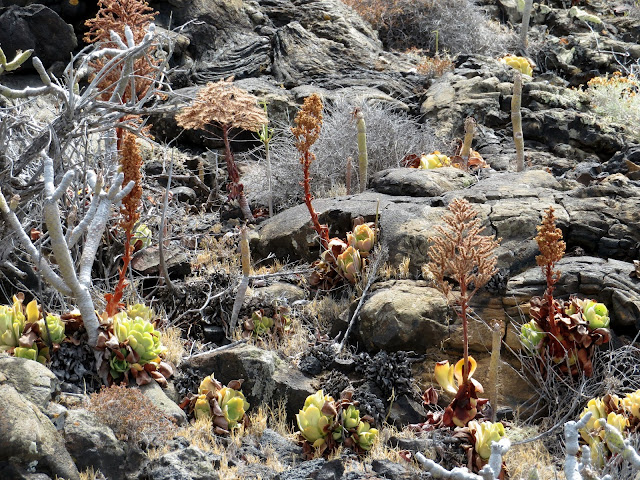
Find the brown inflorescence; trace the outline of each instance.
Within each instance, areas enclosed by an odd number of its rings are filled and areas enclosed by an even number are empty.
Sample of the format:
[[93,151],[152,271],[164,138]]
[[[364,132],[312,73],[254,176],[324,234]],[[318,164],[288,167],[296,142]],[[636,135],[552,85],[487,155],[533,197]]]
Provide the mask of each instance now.
[[[125,43],[125,26],[130,26],[136,45],[143,39],[149,25],[158,13],[153,11],[146,1],[138,0],[98,0],[99,11],[95,17],[86,21],[85,25],[89,28],[83,39],[88,43],[99,42],[102,47],[115,47],[115,44],[111,41],[110,32],[115,31]],[[142,98],[146,93],[152,82],[146,78],[156,67],[156,63],[146,55],[134,61],[133,73],[136,87],[135,95]],[[116,82],[121,76],[122,66],[107,74],[99,85],[104,91],[101,95],[101,100],[107,100],[111,95]],[[105,66],[109,59],[100,59],[92,63],[97,72]],[[122,102],[126,103],[132,96],[129,83],[122,98]]]
[[315,93],[306,98],[301,109],[296,116],[295,121],[295,126],[291,130],[296,139],[296,147],[300,154],[300,163],[302,164],[304,177],[303,184],[305,195],[305,202],[309,211],[314,227],[320,238],[321,244],[324,250],[328,249],[329,239],[329,230],[327,225],[320,224],[317,214],[312,205],[313,198],[311,194],[309,169],[311,164],[316,157],[310,150],[319,137],[321,131],[323,115],[322,116],[323,104],[319,95]]

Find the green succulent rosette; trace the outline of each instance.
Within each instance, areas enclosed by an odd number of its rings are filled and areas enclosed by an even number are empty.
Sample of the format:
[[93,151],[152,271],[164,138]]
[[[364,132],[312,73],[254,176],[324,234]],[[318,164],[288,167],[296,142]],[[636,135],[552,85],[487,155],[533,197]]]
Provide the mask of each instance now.
[[482,460],[486,461],[490,458],[491,452],[491,443],[500,441],[505,435],[504,425],[500,422],[493,423],[491,422],[484,422],[480,423],[476,421],[471,421],[468,425],[475,439],[475,444],[474,448]]
[[[137,353],[140,358],[138,363],[141,365],[157,360],[159,356],[165,350],[161,343],[159,333],[149,321],[142,316],[137,315],[135,316],[129,315],[130,309],[125,312],[120,312],[113,317],[113,330],[119,342],[123,343],[127,342],[130,347]],[[143,314],[146,312],[141,310]]]
[[36,361],[42,364],[46,364],[49,353],[48,348],[39,349],[34,343],[31,347],[16,347],[13,353],[15,357],[28,359],[31,360]]
[[314,394],[307,397],[303,409],[296,415],[297,423],[302,435],[314,448],[318,448],[325,444],[327,435],[329,434],[329,430],[334,422],[334,418],[323,414],[322,411],[326,402],[332,402],[335,400],[330,396],[324,395],[323,390],[319,390]]
[[359,447],[368,452],[372,447],[378,435],[378,430],[372,427],[368,422],[360,421],[356,429],[357,443]]
[[217,397],[218,403],[228,424],[229,429],[233,429],[239,426],[250,406],[242,392],[228,387],[224,387],[217,392]]
[[46,319],[42,319],[38,321],[40,334],[44,341],[49,344],[59,344],[65,339],[65,325],[59,316],[55,315],[47,315]]
[[546,334],[538,325],[534,319],[522,325],[521,330],[520,339],[521,343],[526,349],[529,353],[533,353],[537,351]]
[[0,305],[0,352],[6,351],[19,346],[18,340],[21,336],[25,326],[25,316],[22,311],[22,301],[14,296],[14,303],[12,306]]
[[609,328],[610,320],[607,307],[602,303],[598,303],[590,299],[583,304],[583,317],[589,324],[589,328],[593,329],[602,328]]

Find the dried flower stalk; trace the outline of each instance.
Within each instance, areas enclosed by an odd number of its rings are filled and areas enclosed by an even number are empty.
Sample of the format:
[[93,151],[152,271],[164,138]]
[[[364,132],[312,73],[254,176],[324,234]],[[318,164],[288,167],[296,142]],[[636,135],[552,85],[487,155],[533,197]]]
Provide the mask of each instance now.
[[[454,301],[461,308],[458,312],[463,324],[464,359],[463,386],[468,383],[469,362],[468,357],[468,325],[467,314],[470,301],[480,287],[485,285],[497,271],[496,266],[497,261],[494,252],[501,240],[480,234],[482,228],[476,212],[469,202],[463,199],[454,199],[449,206],[449,212],[443,216],[444,226],[435,226],[438,234],[429,238],[432,243],[429,251],[430,261],[427,268],[433,276],[436,287],[447,297],[454,297]],[[459,292],[453,292],[452,287],[447,278],[455,280],[459,287]]]
[[216,82],[210,82],[197,93],[194,103],[190,106],[185,108],[176,117],[178,125],[187,129],[208,129],[208,127],[217,126],[221,128],[225,147],[225,159],[227,166],[229,181],[227,187],[230,199],[237,199],[245,219],[250,222],[254,221],[248,202],[244,193],[244,186],[240,182],[240,175],[230,146],[229,131],[234,128],[250,131],[257,131],[268,122],[265,111],[257,106],[257,98],[241,88],[234,86],[232,77]]
[[301,109],[296,116],[295,121],[295,126],[291,130],[296,139],[296,147],[300,154],[300,163],[302,164],[304,177],[303,184],[305,195],[305,201],[311,217],[314,228],[319,236],[323,250],[328,249],[329,239],[329,230],[327,225],[320,224],[318,216],[312,205],[312,198],[310,187],[310,180],[309,169],[311,164],[316,157],[310,150],[312,146],[318,139],[321,131],[323,115],[322,116],[323,105],[319,95],[315,93],[306,98]]
[[541,254],[536,257],[536,263],[540,266],[545,277],[547,286],[544,295],[548,309],[548,316],[551,332],[554,336],[558,333],[555,328],[555,303],[553,297],[554,286],[558,281],[560,277],[560,271],[555,270],[555,264],[563,258],[566,248],[566,243],[561,239],[563,238],[562,231],[556,227],[554,210],[552,206],[549,206],[544,215],[541,225],[537,226],[538,235],[534,238],[538,244]]

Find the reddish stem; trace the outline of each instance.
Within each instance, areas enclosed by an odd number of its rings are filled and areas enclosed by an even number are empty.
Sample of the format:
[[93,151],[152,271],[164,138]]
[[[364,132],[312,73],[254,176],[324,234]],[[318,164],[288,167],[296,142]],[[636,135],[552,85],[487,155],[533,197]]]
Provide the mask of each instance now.
[[464,361],[463,368],[463,384],[465,387],[468,383],[469,371],[468,337],[468,328],[467,311],[468,307],[467,288],[465,275],[463,274],[460,279],[460,298],[461,314],[463,326],[463,357]]
[[229,199],[237,199],[244,218],[248,221],[251,222],[255,221],[243,190],[244,188],[240,181],[239,171],[235,162],[231,149],[228,135],[229,125],[222,125],[223,140],[225,147],[225,159],[228,171],[229,181],[227,188],[229,192]]
[[303,171],[304,177],[303,184],[305,196],[305,203],[309,211],[312,221],[315,230],[319,236],[323,250],[328,249],[329,239],[329,230],[327,225],[320,224],[318,216],[312,205],[312,197],[310,189],[310,177],[309,170],[312,160],[311,154],[309,151],[305,151],[303,155]]

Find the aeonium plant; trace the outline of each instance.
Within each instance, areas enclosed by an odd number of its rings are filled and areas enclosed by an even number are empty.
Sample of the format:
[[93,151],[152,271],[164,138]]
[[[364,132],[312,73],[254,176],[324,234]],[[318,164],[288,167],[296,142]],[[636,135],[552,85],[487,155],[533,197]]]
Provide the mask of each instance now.
[[610,332],[608,328],[610,321],[607,306],[590,299],[583,300],[573,297],[566,301],[559,300],[553,297],[554,286],[560,280],[560,272],[556,269],[556,263],[562,259],[566,246],[560,229],[556,227],[553,207],[549,207],[545,213],[536,238],[541,254],[535,258],[545,277],[547,286],[542,296],[531,297],[529,313],[532,320],[521,327],[521,343],[529,354],[539,355],[542,365],[547,354],[560,371],[574,375],[583,372],[587,377],[592,375],[592,359],[596,348],[610,340]]
[[167,385],[167,380],[173,373],[172,367],[162,360],[166,349],[160,341],[160,334],[155,328],[153,322],[155,316],[153,310],[143,304],[135,304],[111,317],[105,319],[106,328],[99,333],[97,349],[103,351],[105,360],[102,364],[101,368],[110,370],[107,377],[110,383],[123,377],[126,382],[130,374],[139,386],[150,383],[153,378],[163,387]]
[[231,431],[238,428],[242,425],[249,426],[249,419],[246,413],[250,406],[241,390],[242,380],[234,380],[223,386],[212,374],[204,378],[200,384],[197,394],[191,394],[182,401],[180,408],[187,408],[195,419],[206,419],[211,420],[215,433],[221,435],[229,435]]
[[364,222],[363,217],[357,217],[354,221],[353,231],[346,234],[347,242],[335,237],[329,240],[327,247],[321,254],[321,259],[313,263],[314,271],[311,275],[310,282],[313,286],[328,289],[338,284],[341,280],[353,284],[360,278],[367,264],[367,260],[376,240],[375,226],[373,222]]
[[485,393],[482,385],[476,380],[472,378],[478,364],[472,356],[468,356],[469,372],[467,376],[467,381],[465,384],[463,375],[464,363],[464,359],[459,360],[455,366],[450,365],[448,360],[439,362],[435,365],[435,378],[439,385],[446,391],[455,396],[454,399],[446,409],[442,418],[442,423],[447,426],[457,426],[462,427],[475,418],[478,412],[478,408],[487,402],[488,399],[478,398],[477,393]]
[[51,314],[43,315],[41,308],[34,299],[24,306],[24,294],[19,293],[14,296],[12,305],[0,305],[0,352],[6,352],[16,357],[30,359],[44,364],[49,360],[51,351],[55,351],[65,338],[65,325],[59,316]]
[[303,440],[303,449],[306,456],[310,458],[317,452],[326,453],[333,451],[340,445],[347,447],[358,453],[363,453],[371,449],[378,435],[378,430],[372,427],[374,419],[366,415],[361,417],[360,412],[357,408],[358,403],[352,400],[352,393],[349,389],[342,393],[340,399],[336,401],[330,396],[324,394],[323,390],[319,390],[314,394],[307,397],[303,407],[296,416],[297,423],[300,430],[300,435]]

